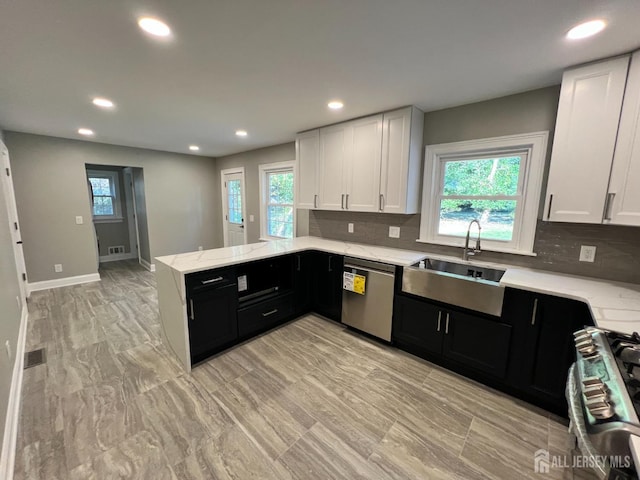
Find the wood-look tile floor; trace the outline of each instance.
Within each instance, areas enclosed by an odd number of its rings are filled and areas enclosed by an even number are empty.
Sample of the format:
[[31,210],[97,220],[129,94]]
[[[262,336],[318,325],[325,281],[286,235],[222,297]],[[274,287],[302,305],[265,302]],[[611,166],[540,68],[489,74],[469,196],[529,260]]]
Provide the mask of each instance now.
[[534,452],[542,448],[554,454],[569,454],[567,428],[550,414],[399,351],[365,338],[332,322],[311,314],[228,351],[195,368],[191,374],[184,373],[161,340],[154,276],[132,262],[115,262],[101,267],[102,282],[33,293],[29,302],[27,350],[46,347],[47,363],[25,370],[15,470],[15,480],[30,479],[307,479],[466,479],[589,478],[585,472],[553,468],[549,474],[535,476],[533,469]]

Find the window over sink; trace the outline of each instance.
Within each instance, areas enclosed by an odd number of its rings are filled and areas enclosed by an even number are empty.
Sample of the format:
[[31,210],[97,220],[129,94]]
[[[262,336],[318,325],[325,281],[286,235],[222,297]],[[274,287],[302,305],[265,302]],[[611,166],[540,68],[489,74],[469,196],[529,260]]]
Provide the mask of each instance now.
[[533,249],[548,131],[527,134],[426,146],[420,242],[457,246],[463,246],[470,220],[478,220],[482,227],[482,243],[484,250],[533,255]]

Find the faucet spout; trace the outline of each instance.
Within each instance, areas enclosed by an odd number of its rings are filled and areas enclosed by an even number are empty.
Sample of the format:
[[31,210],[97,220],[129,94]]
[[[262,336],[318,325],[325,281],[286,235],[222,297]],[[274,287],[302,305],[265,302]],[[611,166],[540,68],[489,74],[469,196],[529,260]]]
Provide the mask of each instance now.
[[[481,226],[478,220],[474,219],[469,223],[466,235],[465,245],[462,258],[464,261],[468,261],[468,257],[471,256],[476,255],[481,253]],[[478,235],[476,239],[476,243],[475,248],[469,249],[470,234],[471,228],[474,223],[477,224],[478,230]]]

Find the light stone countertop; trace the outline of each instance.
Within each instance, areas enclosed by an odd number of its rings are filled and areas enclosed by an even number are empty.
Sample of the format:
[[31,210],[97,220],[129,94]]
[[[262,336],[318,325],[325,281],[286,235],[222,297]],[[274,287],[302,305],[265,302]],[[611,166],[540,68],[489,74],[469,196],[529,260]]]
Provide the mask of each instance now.
[[640,285],[623,283],[511,266],[503,264],[486,263],[479,260],[464,262],[460,258],[433,254],[324,239],[316,237],[300,237],[289,240],[281,240],[159,257],[155,260],[166,265],[175,272],[182,275],[306,250],[317,250],[402,266],[408,266],[427,258],[438,259],[474,265],[505,269],[506,272],[499,283],[503,286],[583,301],[589,306],[596,325],[602,328],[628,333],[640,330]]
[[186,274],[282,255],[308,250],[316,250],[401,266],[408,266],[427,258],[427,253],[331,240],[315,237],[298,237],[293,239],[265,242],[173,255],[158,257],[154,260],[163,263],[179,273]]

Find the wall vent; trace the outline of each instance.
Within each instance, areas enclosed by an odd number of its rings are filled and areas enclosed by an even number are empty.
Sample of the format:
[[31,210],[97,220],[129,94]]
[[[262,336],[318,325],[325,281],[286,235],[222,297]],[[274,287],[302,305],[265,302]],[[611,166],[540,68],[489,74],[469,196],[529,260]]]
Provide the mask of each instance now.
[[108,249],[108,255],[118,254],[122,254],[125,253],[125,247],[123,246],[109,246]]

